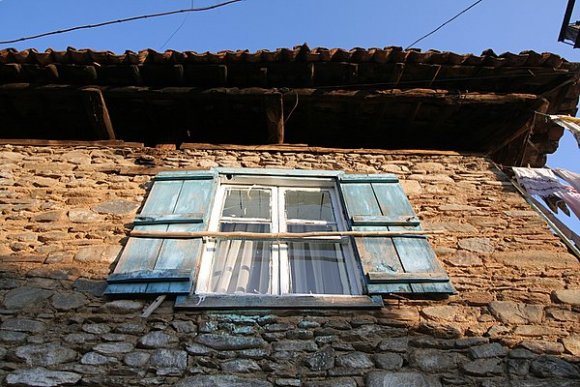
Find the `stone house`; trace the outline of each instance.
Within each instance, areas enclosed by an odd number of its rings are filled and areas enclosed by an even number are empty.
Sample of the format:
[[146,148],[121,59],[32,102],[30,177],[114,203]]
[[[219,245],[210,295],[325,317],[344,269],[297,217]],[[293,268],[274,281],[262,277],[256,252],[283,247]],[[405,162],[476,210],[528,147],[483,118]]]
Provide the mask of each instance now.
[[355,386],[574,386],[580,384],[580,273],[578,260],[515,189],[509,177],[511,166],[544,166],[547,154],[554,152],[563,131],[535,113],[575,114],[580,90],[580,66],[548,53],[459,55],[448,52],[383,49],[311,49],[303,46],[275,51],[203,53],[147,50],[122,54],[70,49],[66,51],[0,50],[0,378],[4,385]]

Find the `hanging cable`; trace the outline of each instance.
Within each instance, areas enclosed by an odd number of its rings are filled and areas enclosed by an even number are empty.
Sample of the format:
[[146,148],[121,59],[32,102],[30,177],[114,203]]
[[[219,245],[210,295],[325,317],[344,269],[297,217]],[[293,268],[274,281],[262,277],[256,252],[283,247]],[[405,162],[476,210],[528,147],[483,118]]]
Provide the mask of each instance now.
[[[181,23],[167,39],[160,48],[161,52],[168,44],[172,39],[181,29],[184,26],[188,19],[190,14],[188,12],[184,17]],[[195,1],[191,0],[190,9],[194,9],[194,2]]]
[[139,20],[172,15],[182,13],[207,11],[226,6],[245,0],[231,0],[225,2],[205,7],[184,9],[159,13],[136,16],[127,18],[103,22],[100,23],[77,26],[60,30],[52,31],[35,35],[10,40],[0,41],[0,44],[7,44],[36,39],[43,37],[66,33],[78,30],[95,28],[113,24],[122,23]]
[[479,0],[474,3],[443,23],[435,29],[423,36],[418,39],[406,47],[405,50],[406,50],[433,34],[454,20],[474,7],[478,4],[484,0]]

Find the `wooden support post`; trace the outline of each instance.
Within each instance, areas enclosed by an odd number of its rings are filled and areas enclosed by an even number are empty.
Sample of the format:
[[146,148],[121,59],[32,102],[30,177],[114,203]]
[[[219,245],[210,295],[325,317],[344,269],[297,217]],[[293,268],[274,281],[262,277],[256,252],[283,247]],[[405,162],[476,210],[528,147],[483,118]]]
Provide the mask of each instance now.
[[266,116],[268,135],[267,143],[274,144],[280,144],[284,143],[284,134],[285,128],[283,102],[283,95],[280,93],[264,94],[264,105],[266,112]]
[[101,90],[97,88],[82,88],[81,93],[83,97],[83,101],[90,119],[92,125],[98,139],[114,140],[116,138],[113,126],[109,114],[103,94]]

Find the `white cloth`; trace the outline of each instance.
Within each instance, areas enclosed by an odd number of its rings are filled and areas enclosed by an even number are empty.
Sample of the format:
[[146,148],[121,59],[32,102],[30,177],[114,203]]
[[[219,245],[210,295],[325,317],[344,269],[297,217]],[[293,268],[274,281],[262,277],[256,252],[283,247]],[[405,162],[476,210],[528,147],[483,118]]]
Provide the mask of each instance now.
[[580,192],[573,186],[568,186],[562,183],[551,169],[543,168],[533,168],[513,167],[516,178],[519,184],[531,195],[537,195],[546,198],[551,195],[555,195],[561,198],[575,214],[580,220]]
[[549,115],[548,117],[555,123],[564,128],[568,130],[573,134],[576,140],[580,149],[580,118],[573,117],[569,116],[559,115]]
[[566,170],[562,169],[555,169],[555,173],[561,178],[567,182],[579,192],[580,192],[580,174]]

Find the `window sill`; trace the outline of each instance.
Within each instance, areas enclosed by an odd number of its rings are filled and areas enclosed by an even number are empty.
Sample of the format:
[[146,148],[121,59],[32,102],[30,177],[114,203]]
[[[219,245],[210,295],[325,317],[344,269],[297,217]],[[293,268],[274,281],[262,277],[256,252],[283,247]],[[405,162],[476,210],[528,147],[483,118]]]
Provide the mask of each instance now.
[[381,296],[375,296],[370,297],[363,295],[358,296],[308,295],[296,295],[278,296],[270,295],[266,296],[256,295],[190,295],[188,296],[177,296],[175,303],[175,308],[202,309],[261,308],[276,309],[316,308],[337,309],[359,309],[382,308],[384,304]]

